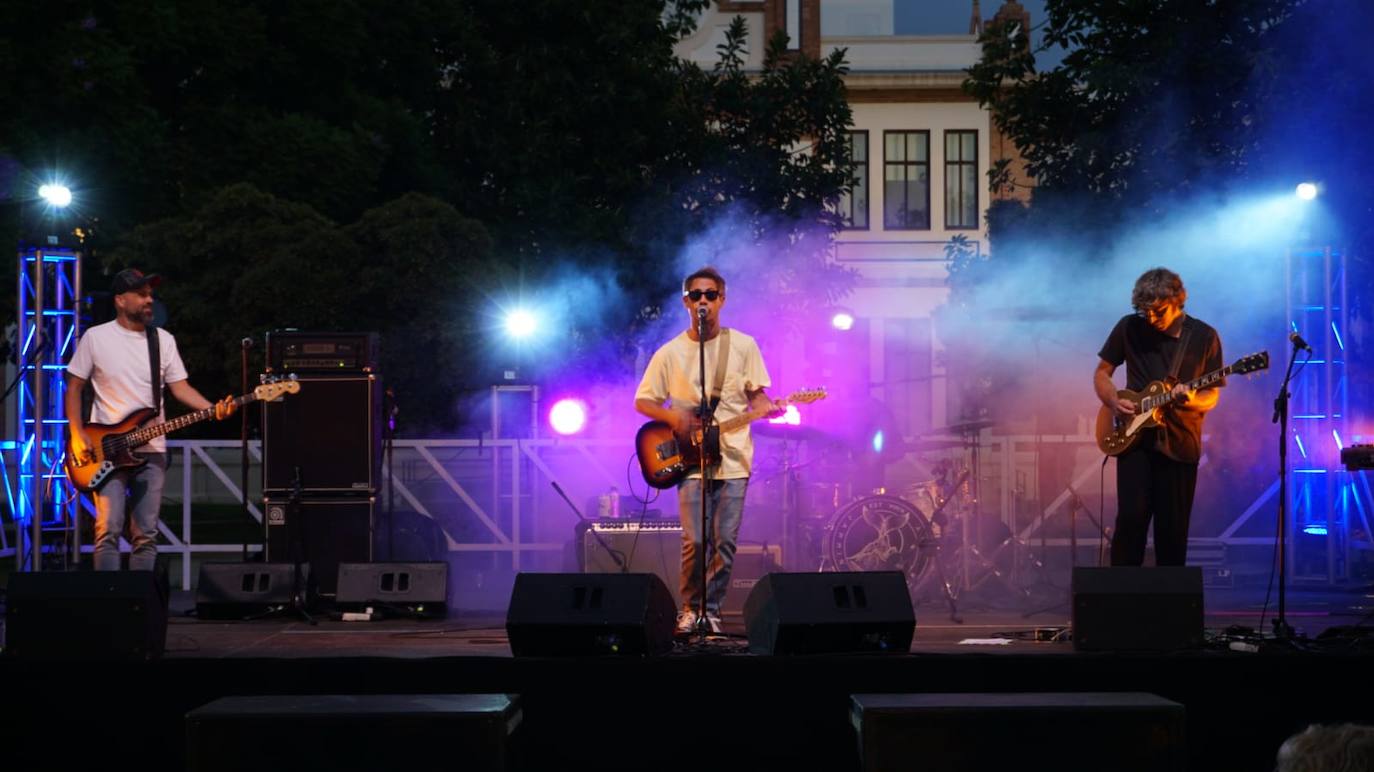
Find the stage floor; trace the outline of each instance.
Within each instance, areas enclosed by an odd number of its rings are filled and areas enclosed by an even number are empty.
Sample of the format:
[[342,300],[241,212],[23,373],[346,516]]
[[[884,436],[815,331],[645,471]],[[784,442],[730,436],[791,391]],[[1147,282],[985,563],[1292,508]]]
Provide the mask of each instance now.
[[[344,622],[335,614],[319,613],[313,625],[294,615],[247,621],[196,620],[192,615],[194,596],[178,591],[171,600],[166,656],[170,658],[447,657],[511,657],[502,613],[453,611],[447,618],[434,620],[392,619]],[[960,607],[961,623],[952,622],[947,606],[923,605],[917,607],[917,624],[911,654],[1073,655],[1068,602],[1052,609],[1035,609]],[[1374,620],[1374,595],[1364,591],[1338,592],[1289,592],[1287,614],[1290,625],[1313,639],[1330,628]],[[1204,623],[1210,639],[1236,627],[1260,630],[1264,595],[1253,592],[1208,590]],[[744,623],[741,616],[725,617],[725,635],[680,643],[670,656],[687,656],[704,651],[747,656]],[[1263,613],[1264,633],[1271,632],[1277,602],[1271,599],[1267,613]]]
[[[961,608],[964,622],[956,625],[942,606],[918,605],[915,639],[910,654],[749,655],[739,618],[726,619],[734,636],[684,644],[659,657],[512,657],[501,612],[457,611],[444,620],[344,622],[322,616],[315,626],[291,617],[250,621],[199,621],[185,614],[195,603],[187,593],[173,595],[164,659],[141,663],[35,662],[0,656],[0,679],[23,710],[0,724],[0,741],[13,750],[13,768],[87,769],[108,762],[110,751],[140,737],[140,767],[153,772],[186,768],[186,713],[224,696],[335,694],[518,694],[524,721],[516,739],[523,757],[513,772],[571,769],[625,770],[699,770],[703,763],[683,750],[709,719],[711,770],[818,769],[859,772],[850,708],[854,694],[1147,692],[1185,706],[1189,769],[1270,770],[1281,741],[1311,723],[1374,723],[1374,643],[1358,635],[1325,636],[1367,622],[1374,600],[1365,592],[1290,592],[1287,619],[1309,637],[1295,646],[1264,641],[1254,653],[1228,647],[1241,628],[1258,629],[1265,593],[1259,593],[1209,590],[1205,600],[1210,643],[1202,649],[1163,653],[1077,652],[1068,640],[1068,606],[1026,616],[1017,608]],[[1062,726],[1062,751],[1018,764],[1021,769],[1064,769],[1063,760],[1083,746],[1075,726]],[[435,751],[453,766],[464,754],[434,737]],[[79,730],[65,718],[99,711],[99,720],[81,721]],[[1007,639],[1003,645],[964,643],[968,639]]]

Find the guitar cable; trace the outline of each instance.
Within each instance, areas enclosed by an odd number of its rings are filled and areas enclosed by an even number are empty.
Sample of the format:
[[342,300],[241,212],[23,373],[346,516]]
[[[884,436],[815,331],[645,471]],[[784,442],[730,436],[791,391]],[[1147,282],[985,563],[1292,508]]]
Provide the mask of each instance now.
[[635,530],[626,562],[627,571],[632,563],[647,515],[649,504],[657,500],[662,493],[657,489],[653,489],[653,493],[649,493],[650,489],[646,483],[646,493],[644,498],[639,497],[634,491],[633,470],[637,462],[637,453],[631,453],[626,466],[627,491],[632,499],[641,503],[641,511],[638,526]]

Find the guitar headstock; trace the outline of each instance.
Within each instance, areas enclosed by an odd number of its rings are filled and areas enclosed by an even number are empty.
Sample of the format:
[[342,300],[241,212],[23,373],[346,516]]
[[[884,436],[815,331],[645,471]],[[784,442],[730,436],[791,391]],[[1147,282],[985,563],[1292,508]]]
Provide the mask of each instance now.
[[278,399],[287,394],[294,394],[299,393],[301,386],[294,374],[285,378],[274,376],[270,377],[264,376],[263,383],[254,389],[254,396],[260,401],[270,401]]
[[1267,351],[1257,352],[1238,359],[1231,367],[1231,372],[1237,374],[1244,374],[1258,371],[1268,369],[1270,365],[1269,355]]
[[790,404],[807,404],[824,399],[827,395],[826,387],[816,387],[818,388],[805,389],[799,390],[789,394],[785,401]]

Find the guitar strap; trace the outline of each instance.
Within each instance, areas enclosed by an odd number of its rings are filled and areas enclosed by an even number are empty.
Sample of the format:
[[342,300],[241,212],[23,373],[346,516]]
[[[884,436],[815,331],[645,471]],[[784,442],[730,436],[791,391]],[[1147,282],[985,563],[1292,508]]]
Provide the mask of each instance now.
[[717,365],[714,380],[710,394],[710,411],[712,415],[720,401],[727,370],[727,365],[730,352],[730,332],[729,328],[722,328],[719,338],[717,353]]
[[160,375],[160,350],[157,329],[149,324],[146,328],[146,334],[151,372],[151,380],[153,399],[153,408],[156,414],[160,413],[161,407],[162,385]]
[[1187,326],[1185,320],[1185,327],[1174,356],[1169,375],[1170,378],[1177,382],[1182,359],[1189,341],[1191,328]]

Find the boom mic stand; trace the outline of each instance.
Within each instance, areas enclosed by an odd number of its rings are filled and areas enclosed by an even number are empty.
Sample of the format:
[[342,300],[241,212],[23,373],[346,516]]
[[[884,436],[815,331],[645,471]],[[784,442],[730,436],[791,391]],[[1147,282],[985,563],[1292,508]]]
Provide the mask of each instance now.
[[1292,346],[1290,357],[1279,392],[1274,401],[1274,411],[1271,421],[1279,425],[1279,494],[1277,515],[1278,523],[1277,545],[1278,561],[1278,615],[1273,621],[1274,638],[1287,641],[1295,637],[1295,631],[1286,620],[1286,541],[1288,500],[1287,495],[1287,438],[1289,411],[1289,386],[1294,374],[1294,366],[1299,348],[1306,349],[1309,353],[1303,364],[1311,359],[1311,349],[1296,332],[1289,336]]

